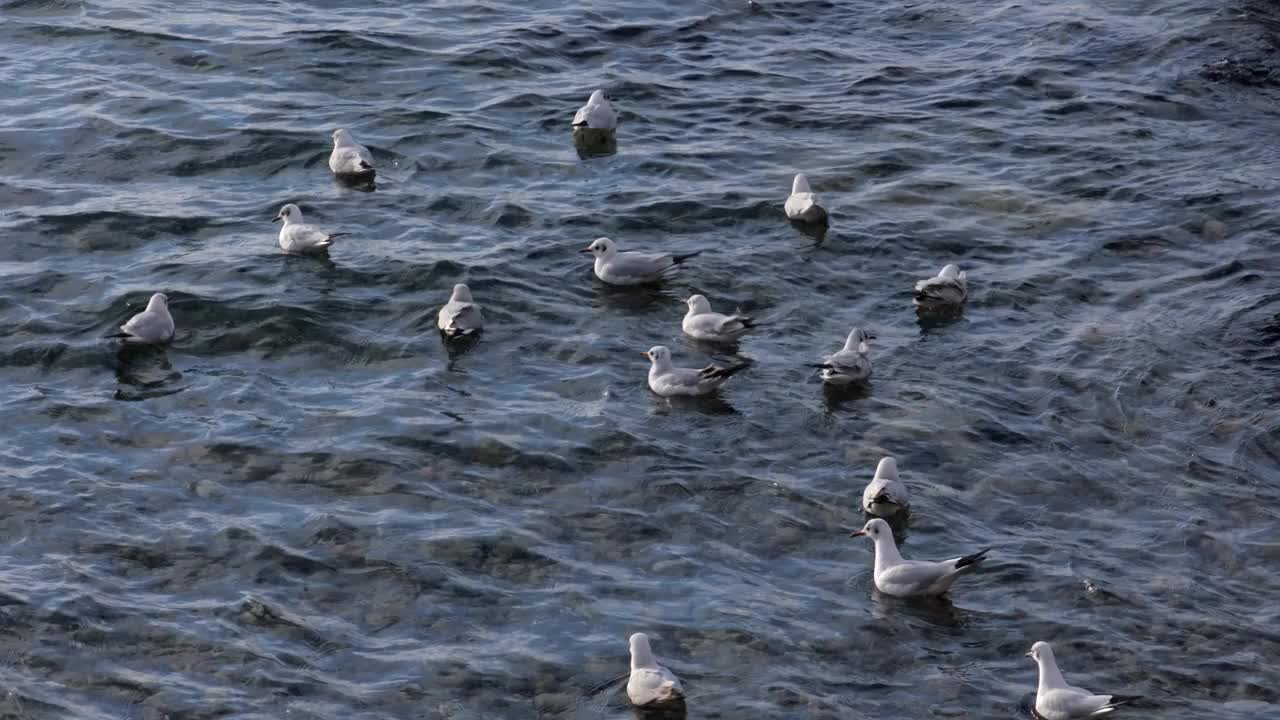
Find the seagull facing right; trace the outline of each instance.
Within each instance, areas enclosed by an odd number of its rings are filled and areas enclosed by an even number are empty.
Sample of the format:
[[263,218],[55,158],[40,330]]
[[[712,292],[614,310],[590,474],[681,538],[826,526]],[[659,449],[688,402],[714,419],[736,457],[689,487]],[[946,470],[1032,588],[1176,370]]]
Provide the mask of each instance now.
[[889,517],[910,507],[906,488],[898,478],[896,460],[892,457],[884,457],[879,462],[872,480],[865,488],[862,503],[864,511],[869,514],[882,517]]
[[120,327],[121,333],[116,337],[122,337],[125,343],[143,343],[158,344],[167,342],[173,338],[175,331],[175,324],[167,306],[167,296],[163,293],[155,293],[151,297],[145,310],[133,316]]
[[722,342],[733,342],[748,332],[753,327],[753,320],[750,316],[736,315],[724,315],[712,311],[710,304],[706,297],[700,294],[694,294],[686,300],[688,310],[682,321],[682,329],[688,335],[699,340]]
[[914,288],[913,304],[919,307],[959,306],[963,304],[967,297],[967,274],[953,264],[947,264],[937,276],[918,281]]
[[272,221],[284,221],[278,236],[279,246],[286,252],[298,254],[323,254],[327,252],[334,239],[348,235],[350,233],[326,233],[315,226],[304,223],[300,208],[294,204],[285,204]]
[[1138,699],[1142,696],[1097,695],[1081,688],[1068,685],[1057,667],[1053,651],[1048,643],[1041,641],[1034,643],[1027,655],[1037,662],[1039,670],[1039,681],[1035,705],[1035,712],[1045,720],[1070,720],[1106,714],[1114,710],[1116,706]]
[[867,380],[872,375],[872,368],[868,353],[867,340],[874,339],[872,335],[855,326],[850,333],[843,348],[825,358],[822,363],[812,364],[813,367],[821,368],[819,375],[823,382],[836,386],[846,386],[853,383]]
[[375,174],[372,155],[366,147],[356,142],[350,132],[345,129],[337,129],[332,134],[334,146],[329,159],[329,166],[334,175],[345,176],[371,176]]
[[685,396],[705,396],[711,394],[722,385],[733,375],[747,366],[743,364],[732,367],[724,367],[710,364],[701,369],[673,367],[670,350],[664,346],[656,346],[641,354],[652,361],[648,376],[648,385],[653,392],[662,397]]
[[576,112],[573,122],[573,127],[580,128],[611,130],[615,129],[617,124],[616,116],[609,99],[604,90],[597,89],[591,95],[587,103]]
[[971,571],[984,557],[990,548],[968,555],[939,562],[908,560],[902,558],[896,546],[891,529],[887,522],[879,518],[873,518],[867,522],[862,530],[854,532],[850,536],[867,536],[873,539],[875,549],[874,584],[879,591],[891,596],[905,597],[935,596],[944,594],[958,577]]
[[671,270],[681,263],[700,254],[701,250],[686,254],[647,254],[636,252],[620,252],[615,242],[606,237],[600,237],[578,252],[594,254],[594,274],[603,282],[615,285],[634,285],[658,282]]
[[679,679],[667,668],[658,663],[651,650],[648,637],[643,633],[636,633],[630,636],[631,671],[627,686],[627,694],[630,701],[637,706],[646,706],[652,703],[663,703],[682,699],[684,691]]
[[442,307],[438,314],[438,327],[447,337],[454,338],[479,332],[483,326],[483,318],[479,304],[474,303],[469,287],[465,284],[459,283],[454,286],[449,302]]
[[802,174],[797,174],[793,181],[792,191],[784,206],[785,212],[789,220],[813,223],[819,223],[827,220],[827,212],[818,202],[817,196],[811,191],[806,176]]

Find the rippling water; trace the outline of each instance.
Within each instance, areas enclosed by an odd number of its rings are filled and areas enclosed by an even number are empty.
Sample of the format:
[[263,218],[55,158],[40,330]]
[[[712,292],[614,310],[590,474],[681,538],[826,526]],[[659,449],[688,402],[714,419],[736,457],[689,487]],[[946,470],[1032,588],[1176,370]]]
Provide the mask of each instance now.
[[[1037,676],[1024,653],[1034,640],[1052,640],[1070,681],[1148,697],[1135,718],[1278,718],[1280,635],[1280,295],[1274,213],[1280,93],[1268,75],[1280,14],[1272,2],[1092,0],[1076,3],[885,2],[429,3],[114,3],[14,0],[0,6],[0,380],[0,544],[0,718],[625,718],[626,635],[641,629],[688,687],[695,718],[1025,717]],[[992,559],[939,606],[900,605],[871,594],[869,546],[846,537],[876,459],[896,454],[916,502],[904,552],[934,558],[992,545]],[[737,352],[754,363],[712,402],[668,405],[647,393],[642,349],[667,343],[685,365],[708,357],[680,336],[681,299],[695,291],[764,321]],[[603,234],[628,247],[705,252],[662,289],[611,291],[594,283],[579,247]],[[826,394],[804,364],[836,348],[854,323],[874,330],[875,379],[865,392]],[[910,307],[910,284],[953,260],[969,270],[972,300],[960,320],[920,325]],[[169,294],[179,333],[167,351],[120,353],[105,337],[158,290]],[[622,116],[616,155],[583,159],[574,150],[568,120],[595,87],[608,87]],[[434,312],[464,279],[484,305],[491,328],[470,352],[449,354],[435,333]],[[346,238],[326,261],[280,255],[270,218],[287,201]],[[371,147],[382,168],[373,193],[337,185],[326,171],[329,131],[343,125]],[[832,230],[820,242],[785,223],[780,206],[798,169],[833,208]]]

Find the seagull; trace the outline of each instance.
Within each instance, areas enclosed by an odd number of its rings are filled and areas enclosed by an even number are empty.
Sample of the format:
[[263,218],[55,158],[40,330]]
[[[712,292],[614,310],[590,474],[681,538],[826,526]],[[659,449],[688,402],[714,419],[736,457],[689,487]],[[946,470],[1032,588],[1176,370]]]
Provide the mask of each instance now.
[[175,324],[167,305],[168,297],[163,293],[155,293],[151,297],[145,310],[133,316],[119,328],[122,332],[112,337],[120,337],[127,343],[140,343],[161,344],[171,340],[175,332]]
[[898,479],[896,460],[891,457],[884,457],[879,462],[872,480],[865,488],[862,503],[865,513],[882,517],[889,517],[900,511],[908,509],[909,501],[906,488]]
[[279,245],[286,252],[298,254],[322,254],[327,252],[334,239],[349,235],[349,233],[327,233],[312,225],[303,223],[301,210],[294,204],[285,204],[272,222],[284,220],[279,235]]
[[867,522],[862,530],[854,532],[851,536],[870,536],[874,542],[875,551],[874,582],[877,589],[888,595],[899,597],[937,596],[944,594],[958,577],[972,570],[991,548],[969,555],[940,562],[904,560],[897,549],[889,524],[879,518],[873,518]]
[[826,357],[822,363],[813,364],[812,367],[822,368],[819,375],[823,382],[836,386],[846,386],[852,383],[865,381],[870,378],[872,371],[871,361],[868,356],[869,349],[866,342],[875,337],[855,326],[850,333],[843,348],[837,352]]
[[791,194],[786,201],[784,208],[787,216],[790,220],[814,223],[820,223],[827,221],[827,212],[818,202],[817,196],[811,191],[806,176],[802,174],[797,174],[794,179]]
[[372,155],[366,147],[356,142],[347,129],[338,129],[333,132],[334,147],[329,159],[329,166],[334,175],[345,176],[371,176],[375,174]]
[[1086,690],[1067,684],[1057,666],[1053,652],[1048,643],[1041,641],[1035,643],[1026,655],[1037,662],[1039,669],[1039,681],[1035,705],[1035,712],[1045,720],[1070,720],[1106,714],[1114,710],[1116,706],[1136,700],[1142,696],[1106,695],[1096,695]]
[[913,304],[917,306],[932,307],[952,305],[962,305],[967,297],[967,280],[966,273],[962,271],[955,264],[947,264],[937,276],[918,281],[915,285]]
[[644,633],[636,633],[630,636],[631,670],[627,686],[627,694],[630,701],[636,706],[645,706],[651,703],[662,703],[683,699],[684,691],[680,681],[670,670],[658,663],[651,650],[649,639]]
[[438,327],[446,336],[452,338],[478,333],[483,327],[483,319],[480,306],[474,302],[468,285],[459,283],[454,286],[450,299],[440,310],[438,314]]
[[632,285],[656,282],[662,279],[665,273],[681,263],[700,254],[701,251],[684,254],[647,254],[635,252],[619,252],[615,243],[607,237],[600,237],[579,252],[595,255],[594,274],[601,280],[607,283],[617,285]]
[[683,332],[696,339],[709,341],[728,342],[735,341],[753,327],[753,318],[741,315],[725,315],[713,312],[708,300],[702,294],[695,294],[687,299],[688,310],[682,321]]
[[604,90],[599,90],[594,91],[585,105],[576,112],[573,122],[573,127],[580,128],[611,130],[616,129],[617,122],[615,113],[608,97]]
[[733,375],[748,366],[743,364],[732,367],[723,367],[711,364],[701,369],[685,368],[677,368],[673,366],[669,349],[664,346],[656,346],[643,353],[651,362],[648,378],[648,385],[653,392],[663,397],[684,396],[703,396],[711,394]]

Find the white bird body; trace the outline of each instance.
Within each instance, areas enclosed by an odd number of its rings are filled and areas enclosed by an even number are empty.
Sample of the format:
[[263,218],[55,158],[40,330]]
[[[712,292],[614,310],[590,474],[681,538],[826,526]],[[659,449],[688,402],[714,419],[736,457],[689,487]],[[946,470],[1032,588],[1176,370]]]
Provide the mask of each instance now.
[[684,691],[680,681],[670,670],[658,663],[650,648],[649,638],[644,633],[636,633],[630,637],[631,669],[627,687],[628,698],[634,705],[641,706],[678,700],[683,698]]
[[448,336],[453,337],[472,334],[481,330],[484,323],[480,306],[474,302],[468,286],[460,283],[454,286],[450,299],[440,310],[438,314],[438,328]]
[[1135,700],[1138,696],[1106,695],[1094,694],[1084,689],[1067,684],[1057,666],[1052,649],[1048,643],[1042,641],[1035,643],[1027,654],[1037,662],[1039,670],[1039,680],[1035,705],[1036,712],[1045,720],[1071,720],[1101,715],[1111,712],[1118,705]]
[[794,179],[791,194],[786,201],[784,207],[786,215],[790,220],[813,223],[822,222],[827,219],[827,212],[819,203],[817,196],[811,190],[805,174],[797,174]]
[[128,343],[146,343],[157,344],[167,342],[173,338],[175,331],[175,324],[167,306],[167,294],[155,293],[151,297],[145,310],[133,316],[120,327],[124,336],[123,340]]
[[350,133],[344,129],[334,130],[333,136],[334,146],[329,159],[329,166],[334,175],[349,175],[367,176],[375,173],[372,155],[366,147],[356,142]]
[[982,560],[989,549],[972,554],[939,562],[907,560],[900,555],[888,524],[880,518],[873,518],[866,523],[863,530],[853,533],[854,536],[865,535],[873,539],[875,548],[874,583],[879,591],[891,596],[904,597],[937,596],[945,593],[957,578],[969,572]]
[[284,221],[278,236],[279,245],[285,252],[297,254],[325,254],[335,239],[347,235],[347,233],[328,233],[315,226],[304,223],[300,208],[293,204],[285,204],[273,221]]
[[754,323],[750,316],[721,314],[712,311],[709,302],[703,295],[695,294],[686,300],[688,310],[682,321],[682,329],[688,335],[696,339],[717,342],[733,342],[749,331]]
[[906,487],[898,478],[896,460],[890,456],[880,460],[872,480],[865,488],[862,501],[863,510],[867,513],[882,517],[889,517],[910,506]]
[[617,123],[616,115],[607,96],[603,90],[595,90],[586,104],[576,112],[573,123],[574,128],[584,127],[592,129],[598,129],[611,130],[616,129]]
[[701,251],[680,255],[668,253],[650,254],[635,252],[620,252],[614,242],[605,236],[597,239],[580,252],[593,254],[595,258],[593,267],[594,273],[601,281],[615,285],[634,285],[658,282],[671,270],[681,263],[701,253]]
[[650,359],[651,365],[648,375],[648,385],[653,392],[663,397],[688,396],[705,396],[714,392],[732,376],[747,366],[723,367],[711,364],[701,369],[679,368],[673,366],[669,349],[664,346],[655,346],[643,354]]
[[947,264],[937,276],[919,281],[915,284],[913,303],[917,306],[957,306],[963,304],[967,298],[967,275],[954,264]]
[[859,328],[853,328],[848,336],[842,349],[824,358],[823,362],[815,366],[821,368],[819,375],[823,382],[836,386],[846,386],[856,382],[863,382],[869,379],[872,373],[872,369],[867,342],[872,336]]

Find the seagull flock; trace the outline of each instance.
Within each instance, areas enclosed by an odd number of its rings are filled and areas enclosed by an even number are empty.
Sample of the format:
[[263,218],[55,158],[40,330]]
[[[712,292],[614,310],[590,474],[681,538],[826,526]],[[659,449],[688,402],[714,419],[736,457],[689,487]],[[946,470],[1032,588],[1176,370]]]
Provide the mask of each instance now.
[[[903,521],[911,507],[906,486],[899,480],[896,458],[882,458],[863,494],[862,509],[871,519],[850,535],[870,538],[874,549],[873,584],[878,593],[899,598],[926,598],[944,595],[959,578],[976,570],[991,548],[941,561],[909,560],[901,556],[889,520]],[[1034,710],[1044,720],[1070,720],[1106,714],[1139,696],[1094,693],[1065,683],[1049,644],[1040,640],[1025,654],[1036,662],[1040,671]],[[579,252],[592,254],[594,276],[608,285],[629,286],[656,284],[702,251],[683,254],[622,251],[614,240],[601,236]],[[683,715],[685,692],[680,680],[654,657],[647,634],[637,632],[629,637],[631,664],[625,693],[636,708],[679,710]],[[642,353],[649,360],[648,387],[663,398],[709,396],[747,365],[725,366],[710,364],[700,369],[675,366],[669,348],[657,345]],[[732,344],[755,327],[753,317],[715,313],[708,298],[696,293],[685,301],[688,308],[682,322],[683,332],[696,340]],[[855,326],[841,348],[814,365],[824,383],[840,387],[868,381],[872,372],[868,343],[874,336]],[[920,312],[956,312],[967,300],[967,273],[949,263],[935,276],[918,281],[913,287],[913,303]],[[176,330],[166,293],[153,293],[145,309],[125,322],[115,336],[127,344],[163,344],[172,341]],[[277,241],[282,251],[293,254],[324,255],[344,233],[330,233],[304,222],[300,207],[286,203],[273,220],[282,222]],[[478,334],[484,326],[482,311],[467,285],[458,283],[438,314],[437,327],[446,340]],[[345,129],[334,130],[329,169],[340,179],[361,182],[373,180],[377,172],[372,153]],[[783,208],[787,218],[795,223],[824,224],[830,219],[804,174],[797,174]],[[618,120],[607,93],[597,89],[573,117],[574,132],[615,132]]]

